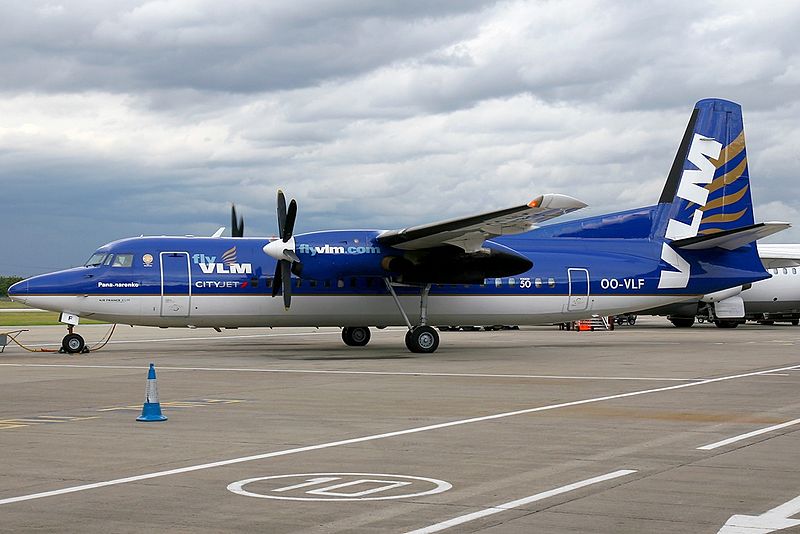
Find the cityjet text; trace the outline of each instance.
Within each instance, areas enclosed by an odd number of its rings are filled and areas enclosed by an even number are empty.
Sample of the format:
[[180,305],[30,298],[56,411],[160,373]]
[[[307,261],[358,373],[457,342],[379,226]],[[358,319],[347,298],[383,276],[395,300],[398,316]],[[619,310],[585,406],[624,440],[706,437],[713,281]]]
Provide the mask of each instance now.
[[236,288],[240,286],[240,283],[235,281],[196,281],[194,284],[196,288]]

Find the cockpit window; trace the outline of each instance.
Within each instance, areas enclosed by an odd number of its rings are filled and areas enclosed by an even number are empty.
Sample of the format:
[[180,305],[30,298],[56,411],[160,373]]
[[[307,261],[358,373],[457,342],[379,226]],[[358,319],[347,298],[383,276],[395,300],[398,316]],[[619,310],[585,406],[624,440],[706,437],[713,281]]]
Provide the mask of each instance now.
[[112,263],[112,267],[131,267],[133,262],[133,254],[116,254]]
[[109,254],[105,260],[104,263],[105,267],[106,266],[110,265],[112,260],[113,260],[114,256],[113,254]]
[[88,259],[84,266],[90,267],[102,265],[103,261],[107,258],[107,253],[98,252],[92,255],[89,260]]

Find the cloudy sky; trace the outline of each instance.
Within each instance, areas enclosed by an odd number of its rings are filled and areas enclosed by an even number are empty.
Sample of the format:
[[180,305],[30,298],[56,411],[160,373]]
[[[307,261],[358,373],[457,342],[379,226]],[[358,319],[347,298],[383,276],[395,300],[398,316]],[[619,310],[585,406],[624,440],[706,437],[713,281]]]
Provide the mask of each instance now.
[[0,5],[0,274],[27,275],[82,263],[98,245],[118,238],[144,234],[209,234],[228,222],[231,201],[244,213],[247,235],[275,234],[275,191],[280,187],[299,201],[298,231],[354,227],[395,228],[516,205],[544,192],[568,193],[590,204],[582,216],[655,203],[694,102],[703,97],[724,97],[743,104],[756,219],[793,221],[797,226],[772,241],[800,242],[800,4],[788,1],[660,2],[529,1],[485,2],[479,0],[421,1],[306,0],[299,2],[253,0],[59,1],[5,0]]

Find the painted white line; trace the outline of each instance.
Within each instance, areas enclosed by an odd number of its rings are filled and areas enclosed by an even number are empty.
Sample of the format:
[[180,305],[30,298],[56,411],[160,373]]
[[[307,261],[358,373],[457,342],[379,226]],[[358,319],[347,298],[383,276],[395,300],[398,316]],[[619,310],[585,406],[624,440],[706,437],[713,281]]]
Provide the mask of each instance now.
[[697,447],[697,450],[711,450],[753,437],[791,426],[795,425],[800,423],[800,419],[796,419],[791,421],[754,431],[710,444],[705,446]]
[[110,486],[218,467],[330,448],[424,432],[516,416],[570,407],[681,389],[749,377],[757,376],[773,372],[800,368],[800,364],[785,367],[726,376],[699,381],[630,392],[542,406],[526,409],[446,422],[384,433],[265,453],[161,471],[128,477],[8,498],[0,500],[1,505]]
[[[587,380],[630,381],[673,381],[682,382],[703,381],[699,378],[673,378],[592,376],[501,374],[467,373],[449,373],[402,371],[365,371],[302,369],[249,368],[195,367],[164,366],[159,366],[158,371],[196,371],[229,372],[281,373],[298,374],[332,374],[355,375],[402,376],[447,377],[484,378],[511,378]],[[97,365],[67,364],[38,364],[0,363],[0,367],[39,367],[113,369],[132,369],[141,370],[142,366]]]
[[790,518],[800,511],[800,496],[791,500],[758,516],[744,515],[733,515],[718,532],[718,534],[767,534],[775,531],[782,530],[795,526],[800,526],[800,520]]
[[440,531],[485,517],[506,511],[551,497],[572,491],[591,485],[625,476],[637,472],[634,470],[619,470],[614,472],[588,479],[509,502],[458,517],[423,528],[411,531],[405,534],[428,534]]

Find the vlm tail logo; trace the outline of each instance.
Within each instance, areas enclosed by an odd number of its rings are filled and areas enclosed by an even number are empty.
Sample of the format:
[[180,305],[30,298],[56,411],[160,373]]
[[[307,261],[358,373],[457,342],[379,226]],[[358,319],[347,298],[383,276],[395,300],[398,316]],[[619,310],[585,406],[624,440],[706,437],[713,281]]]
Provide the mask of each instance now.
[[193,263],[198,264],[203,274],[252,274],[252,265],[249,263],[237,263],[237,254],[236,245],[222,254],[222,262],[216,262],[217,256],[209,256],[202,253],[194,254],[192,257]]
[[[703,216],[703,212],[701,208],[705,206],[708,200],[709,190],[704,186],[712,182],[716,169],[711,159],[718,160],[722,148],[722,144],[712,138],[705,137],[695,133],[691,145],[687,159],[697,170],[684,170],[675,196],[697,205],[697,209],[693,211],[690,224],[674,219],[669,219],[665,238],[672,240],[688,238],[697,236]],[[661,259],[678,271],[661,271],[658,289],[667,289],[686,288],[689,282],[690,274],[690,264],[667,244],[663,242],[662,247]]]
[[314,246],[306,244],[297,244],[296,249],[297,253],[308,254],[312,256],[319,254],[347,254],[351,255],[370,254],[380,254],[381,250],[380,247],[374,246],[332,246],[328,244],[320,246]]

